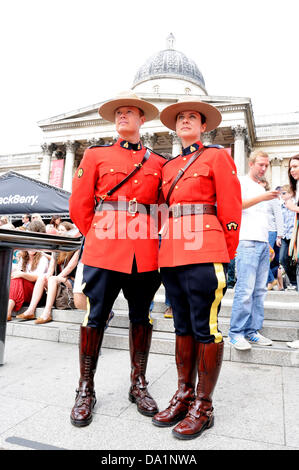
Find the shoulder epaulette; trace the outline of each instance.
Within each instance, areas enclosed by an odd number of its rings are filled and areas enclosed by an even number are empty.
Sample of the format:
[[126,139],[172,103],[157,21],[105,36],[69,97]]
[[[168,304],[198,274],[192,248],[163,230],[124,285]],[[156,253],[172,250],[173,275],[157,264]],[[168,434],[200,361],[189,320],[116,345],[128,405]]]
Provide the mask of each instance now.
[[203,147],[208,148],[213,148],[224,149],[224,146],[220,145],[216,145],[216,144],[214,145],[206,145]]
[[146,147],[145,148],[151,152],[151,153],[167,160],[169,159],[167,157],[163,155],[158,153],[150,148]]
[[110,147],[114,144],[105,144],[103,145],[92,145],[87,148],[89,149],[103,147]]

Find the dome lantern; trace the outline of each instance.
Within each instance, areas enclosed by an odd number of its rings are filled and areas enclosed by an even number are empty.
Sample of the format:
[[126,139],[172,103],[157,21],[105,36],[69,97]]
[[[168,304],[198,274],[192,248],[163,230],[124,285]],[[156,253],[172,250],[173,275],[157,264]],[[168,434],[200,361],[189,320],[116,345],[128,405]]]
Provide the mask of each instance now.
[[162,86],[162,79],[167,79],[184,80],[185,90],[188,84],[193,84],[198,89],[199,86],[201,93],[207,94],[205,86],[205,82],[203,76],[194,61],[190,59],[183,53],[174,49],[175,38],[171,32],[166,39],[166,48],[150,57],[139,69],[136,74],[133,82],[132,89],[136,87],[140,88],[140,84],[146,85],[146,82],[159,80]]

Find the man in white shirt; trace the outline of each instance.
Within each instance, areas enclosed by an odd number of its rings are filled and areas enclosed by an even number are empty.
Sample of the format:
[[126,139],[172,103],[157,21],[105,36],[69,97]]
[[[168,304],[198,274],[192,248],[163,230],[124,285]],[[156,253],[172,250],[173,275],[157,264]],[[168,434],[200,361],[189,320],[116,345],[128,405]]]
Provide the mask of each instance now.
[[231,345],[239,350],[247,350],[252,348],[250,343],[265,346],[272,345],[272,341],[262,336],[259,332],[263,325],[264,317],[264,301],[267,290],[267,281],[269,269],[270,258],[268,238],[268,218],[266,201],[279,197],[279,191],[266,191],[259,182],[265,174],[269,164],[269,157],[265,152],[256,151],[251,154],[249,161],[249,171],[248,175],[240,177],[242,196],[242,217],[239,242],[236,259],[237,282],[235,288],[229,335]]

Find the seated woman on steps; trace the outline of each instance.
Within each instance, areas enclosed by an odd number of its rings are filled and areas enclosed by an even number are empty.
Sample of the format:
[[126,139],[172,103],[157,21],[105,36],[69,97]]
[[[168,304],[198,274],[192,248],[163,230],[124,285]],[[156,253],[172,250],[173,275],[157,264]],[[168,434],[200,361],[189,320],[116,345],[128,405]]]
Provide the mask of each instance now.
[[[43,314],[35,320],[35,324],[41,324],[49,322],[52,320],[51,312],[55,301],[58,287],[60,283],[64,283],[67,287],[72,288],[74,279],[74,271],[78,263],[79,254],[79,250],[71,252],[67,252],[53,253],[50,263],[48,272],[38,278],[34,287],[30,304],[27,310],[22,314],[17,316],[18,319],[25,320],[30,320],[35,318],[35,311],[39,302],[42,297],[45,288],[47,288],[47,299]],[[72,230],[74,225],[64,221],[59,227],[59,233]],[[55,271],[59,273],[54,276]]]
[[7,321],[12,320],[12,312],[20,310],[25,302],[30,302],[34,288],[38,278],[46,272],[48,268],[48,258],[41,252],[31,250],[19,252],[20,258],[17,267],[12,271],[11,277]]
[[[44,253],[33,250],[26,251],[17,251],[17,258],[13,262],[10,286],[9,301],[8,308],[7,321],[12,320],[12,312],[20,310],[25,302],[30,302],[35,283],[38,277],[39,276],[47,272],[49,261],[46,254]],[[31,221],[27,228],[28,231],[45,233],[45,225],[39,221]]]

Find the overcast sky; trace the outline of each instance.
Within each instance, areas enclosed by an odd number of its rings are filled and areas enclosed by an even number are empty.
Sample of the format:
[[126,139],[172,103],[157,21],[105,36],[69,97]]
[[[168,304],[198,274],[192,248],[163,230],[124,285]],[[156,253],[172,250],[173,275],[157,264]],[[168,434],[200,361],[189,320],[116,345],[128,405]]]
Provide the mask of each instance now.
[[176,39],[175,48],[195,61],[203,75],[209,95],[251,97],[254,115],[299,111],[299,95],[298,91],[299,73],[298,57],[299,43],[297,0],[206,0],[153,0],[149,1],[91,0],[8,0],[1,2],[0,15],[1,70],[0,79],[0,154],[26,150],[32,144],[41,144],[42,136],[36,122],[59,114],[97,103],[131,87],[136,72],[150,56],[165,48],[167,37],[171,31]]

